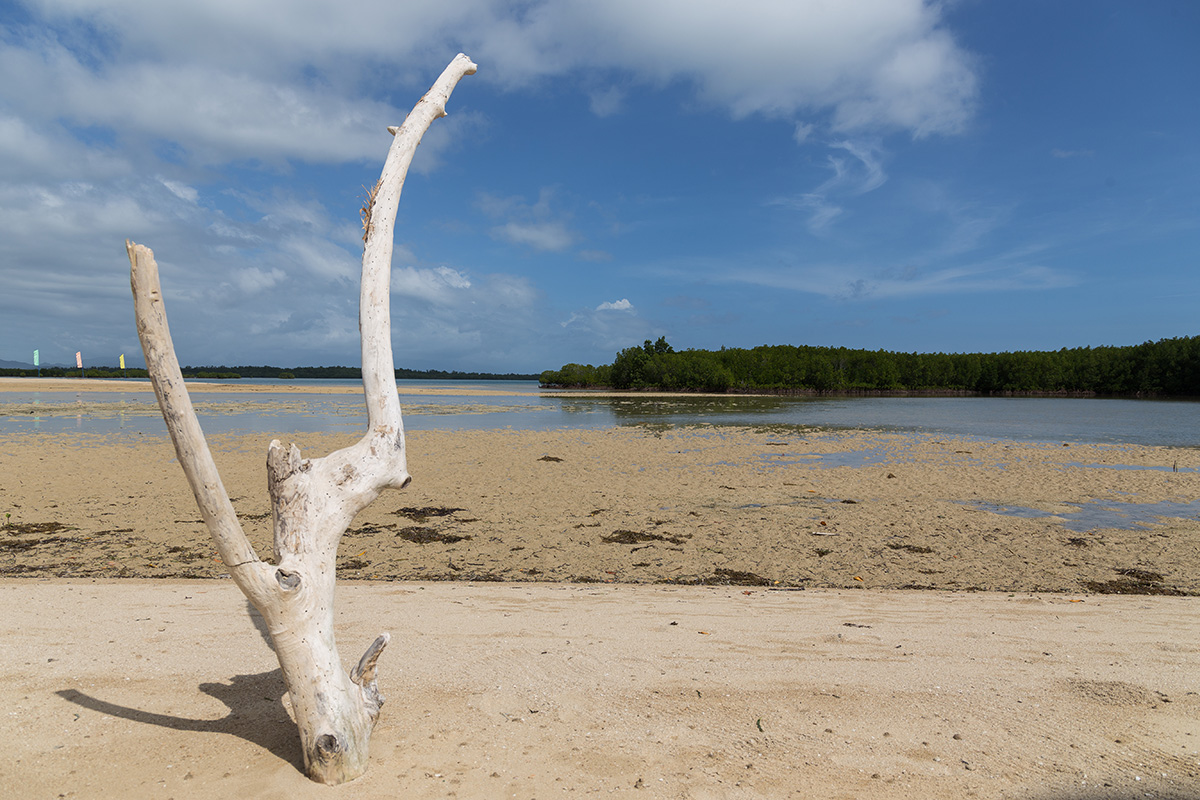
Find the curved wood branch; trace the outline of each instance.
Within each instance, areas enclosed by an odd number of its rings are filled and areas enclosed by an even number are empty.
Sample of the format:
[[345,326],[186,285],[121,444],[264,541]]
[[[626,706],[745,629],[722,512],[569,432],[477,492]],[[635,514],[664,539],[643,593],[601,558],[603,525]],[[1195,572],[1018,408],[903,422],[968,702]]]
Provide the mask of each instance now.
[[150,248],[126,240],[126,246],[131,266],[131,281],[138,331],[151,381],[179,461],[192,489],[203,518],[210,531],[222,559],[238,584],[248,596],[261,595],[266,571],[244,533],[225,490],[186,389],[170,335],[159,278],[158,266]]
[[[454,58],[431,88],[414,107],[401,126],[388,128],[394,135],[380,178],[368,201],[364,216],[366,231],[360,299],[360,323],[363,379],[368,409],[369,428],[373,431],[379,426],[394,426],[400,421],[400,409],[396,388],[390,324],[390,285],[394,224],[405,179],[418,144],[434,120],[446,115],[445,106],[453,90],[462,77],[476,73],[477,66],[465,55],[460,53]],[[402,437],[402,428],[395,433]]]
[[[292,508],[285,498],[322,496],[320,529],[323,539],[317,546],[326,553],[335,553],[340,536],[355,516],[386,488],[403,488],[412,480],[407,470],[403,421],[395,380],[390,313],[390,284],[395,220],[403,186],[417,146],[433,121],[446,115],[445,105],[461,77],[475,73],[477,67],[464,53],[456,56],[399,127],[388,127],[394,138],[378,181],[372,190],[362,217],[366,230],[362,269],[359,315],[364,391],[368,416],[368,430],[360,442],[319,459],[305,460],[294,447],[285,455],[281,442],[272,442],[268,462],[276,505],[276,558],[282,565],[291,545],[286,532],[298,526],[287,520],[302,509],[309,519],[317,515],[308,500]],[[305,484],[309,487],[301,493],[298,485]]]
[[[461,77],[476,73],[477,66],[461,52],[452,60],[428,92],[418,101],[401,126],[387,128],[394,136],[379,179],[369,197],[362,216],[366,230],[362,269],[359,315],[364,391],[368,416],[368,430],[360,442],[316,460],[302,460],[296,450],[284,456],[281,443],[272,441],[269,462],[273,485],[286,486],[303,480],[327,490],[327,524],[321,527],[330,537],[320,546],[335,552],[339,538],[352,519],[386,488],[403,488],[412,480],[407,470],[403,422],[395,379],[390,316],[390,284],[395,220],[403,186],[417,146],[433,121],[446,115],[445,105]],[[280,523],[281,514],[289,514],[273,491],[276,502],[276,554],[281,564],[288,547],[279,534],[288,525]]]

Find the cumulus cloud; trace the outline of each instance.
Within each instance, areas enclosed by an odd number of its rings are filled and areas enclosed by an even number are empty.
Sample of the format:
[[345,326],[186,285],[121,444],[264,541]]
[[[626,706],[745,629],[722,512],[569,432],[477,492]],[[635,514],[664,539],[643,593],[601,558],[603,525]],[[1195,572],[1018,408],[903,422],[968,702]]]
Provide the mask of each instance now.
[[611,302],[603,302],[597,306],[596,311],[632,311],[634,308],[631,302],[624,298],[619,300]]
[[[872,0],[835,4],[806,0],[745,0],[736,4],[690,0],[531,0],[516,11],[506,0],[464,0],[460,2],[363,0],[350,15],[334,3],[295,4],[277,0],[240,4],[203,0],[183,4],[122,0],[43,0],[34,8],[40,22],[0,50],[0,73],[24,76],[1,90],[8,106],[42,121],[63,118],[180,143],[190,157],[213,163],[233,158],[292,159],[333,162],[377,156],[387,140],[377,121],[403,119],[403,110],[370,88],[383,80],[419,87],[459,48],[487,66],[478,78],[517,86],[578,71],[614,70],[630,81],[653,85],[686,81],[703,100],[740,117],[756,114],[785,117],[825,114],[830,131],[903,130],[917,136],[960,131],[971,115],[978,90],[973,60],[941,25],[939,5],[921,0]],[[603,117],[619,110],[625,93],[611,87],[587,90],[593,112]]]
[[284,75],[273,81],[255,73],[238,72],[220,61],[194,63],[140,59],[102,63],[97,70],[85,62],[92,53],[70,51],[57,42],[38,40],[0,50],[0,73],[25,75],[27,80],[8,82],[2,97],[28,120],[47,121],[63,118],[79,126],[104,126],[134,140],[143,138],[175,142],[195,163],[214,164],[244,157],[272,161],[294,158],[317,162],[339,162],[377,156],[386,150],[389,138],[379,120],[403,120],[404,113],[389,104],[361,95],[345,97],[325,86],[310,86]]
[[[576,67],[611,67],[660,84],[682,79],[692,83],[701,97],[741,117],[756,113],[785,117],[823,108],[830,111],[833,130],[852,131],[881,127],[908,130],[915,136],[958,132],[970,117],[978,85],[972,60],[940,25],[938,6],[917,0],[865,0],[850,5],[794,0],[747,0],[735,4],[689,0],[610,0],[601,4],[584,0],[532,3],[521,24],[508,37],[482,40],[483,51],[497,57],[510,81],[526,80]],[[507,58],[516,46],[541,58]]]

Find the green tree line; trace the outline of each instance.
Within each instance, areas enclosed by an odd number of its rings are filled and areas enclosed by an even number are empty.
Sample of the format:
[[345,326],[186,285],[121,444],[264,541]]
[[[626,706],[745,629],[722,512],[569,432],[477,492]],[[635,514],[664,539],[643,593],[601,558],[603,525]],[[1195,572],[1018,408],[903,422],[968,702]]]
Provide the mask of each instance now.
[[[62,367],[55,367],[41,367],[40,372],[35,368],[0,368],[0,376],[7,377],[36,377],[67,378],[80,378],[80,368]],[[123,372],[119,367],[86,367],[83,372],[85,378],[148,378],[148,372],[143,368],[129,368]]]
[[[311,367],[241,366],[230,367],[222,366],[185,366],[180,369],[185,378],[211,379],[266,378],[289,377],[299,379],[361,379],[361,369],[357,367],[332,366],[328,367]],[[536,380],[538,376],[533,374],[446,371],[442,370],[418,370],[399,368],[394,371],[397,379],[470,380]],[[148,378],[145,368],[130,368],[124,372],[115,366],[85,367],[84,378],[116,378],[127,377]],[[42,377],[80,377],[80,369],[67,367],[43,367],[40,371]],[[0,368],[0,377],[33,377],[40,373],[33,368]]]
[[1130,346],[1084,347],[1058,350],[991,353],[910,353],[842,348],[787,345],[676,351],[663,338],[619,351],[612,364],[599,366],[571,364],[541,373],[540,381],[545,386],[721,392],[874,393],[1067,394],[1174,397],[1200,397],[1200,336],[1167,339]]

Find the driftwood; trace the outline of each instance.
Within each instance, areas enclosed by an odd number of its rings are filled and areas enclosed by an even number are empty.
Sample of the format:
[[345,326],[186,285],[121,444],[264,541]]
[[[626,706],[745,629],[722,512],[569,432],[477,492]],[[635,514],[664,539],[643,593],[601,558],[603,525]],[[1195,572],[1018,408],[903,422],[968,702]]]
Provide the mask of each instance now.
[[225,490],[191,404],[170,336],[154,254],[149,248],[127,241],[137,325],[152,383],[181,464],[220,555],[236,583],[267,623],[299,727],[306,773],[314,780],[334,785],[358,777],[367,767],[369,737],[384,702],[376,683],[376,662],[390,638],[386,632],[376,638],[349,674],[344,669],[334,641],[333,610],[336,557],[339,540],[356,514],[387,488],[402,488],[411,481],[407,468],[404,431],[394,374],[389,303],[393,228],[402,187],[416,147],[434,119],[445,115],[445,103],[462,76],[475,73],[476,65],[460,53],[398,128],[387,128],[394,136],[382,173],[362,212],[365,232],[360,304],[362,368],[369,429],[359,442],[321,458],[303,459],[297,447],[271,441],[266,459],[274,521],[274,564],[261,561],[245,536]]

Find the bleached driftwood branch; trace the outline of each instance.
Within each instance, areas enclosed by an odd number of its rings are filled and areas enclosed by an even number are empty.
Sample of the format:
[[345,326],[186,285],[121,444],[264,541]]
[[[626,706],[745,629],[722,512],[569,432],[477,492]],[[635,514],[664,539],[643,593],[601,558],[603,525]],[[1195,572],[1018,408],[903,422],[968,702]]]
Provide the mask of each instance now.
[[365,237],[360,304],[360,321],[363,381],[368,413],[368,430],[359,442],[321,458],[304,459],[295,445],[286,448],[277,440],[270,443],[267,460],[268,482],[274,517],[274,565],[260,560],[245,535],[225,490],[191,404],[169,333],[156,261],[150,248],[127,241],[136,319],[150,377],[177,454],[217,548],[233,579],[267,622],[300,730],[306,772],[313,780],[334,784],[355,778],[366,770],[369,737],[383,702],[376,683],[376,663],[390,636],[385,632],[373,642],[350,673],[345,672],[334,642],[333,611],[336,553],[342,535],[354,517],[386,488],[402,488],[409,482],[402,417],[395,383],[390,324],[390,281],[393,228],[403,184],[416,147],[434,119],[445,115],[445,103],[462,76],[475,73],[476,65],[460,53],[398,128],[388,128],[394,136],[380,179],[363,210]]

